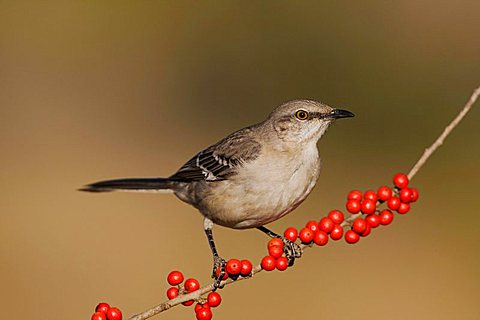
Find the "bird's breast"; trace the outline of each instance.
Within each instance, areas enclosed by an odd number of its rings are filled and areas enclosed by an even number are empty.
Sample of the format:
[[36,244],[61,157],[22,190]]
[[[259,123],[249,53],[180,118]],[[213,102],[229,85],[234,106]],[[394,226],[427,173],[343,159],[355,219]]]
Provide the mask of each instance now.
[[260,226],[276,220],[293,210],[303,201],[312,190],[316,183],[320,170],[320,161],[316,145],[311,148],[298,153],[285,153],[273,154],[265,153],[253,162],[245,164],[238,173],[227,180],[215,183],[208,194],[202,200],[200,211],[218,224],[233,228],[250,228]]

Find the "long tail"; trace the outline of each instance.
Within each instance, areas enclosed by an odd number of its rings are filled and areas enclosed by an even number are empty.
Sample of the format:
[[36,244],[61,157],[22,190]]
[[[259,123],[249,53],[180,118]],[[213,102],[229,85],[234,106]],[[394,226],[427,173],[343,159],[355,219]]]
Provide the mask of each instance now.
[[173,183],[170,179],[164,178],[129,178],[123,179],[108,180],[96,182],[85,186],[79,189],[79,191],[94,192],[128,191],[137,192],[156,192],[167,191],[172,188]]

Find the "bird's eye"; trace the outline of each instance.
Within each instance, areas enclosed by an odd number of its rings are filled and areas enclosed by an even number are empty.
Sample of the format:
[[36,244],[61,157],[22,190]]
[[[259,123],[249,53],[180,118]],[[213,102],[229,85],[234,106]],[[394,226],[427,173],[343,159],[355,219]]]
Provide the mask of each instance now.
[[300,120],[304,120],[308,119],[309,115],[309,113],[307,111],[303,110],[298,110],[297,112],[296,110],[295,117]]

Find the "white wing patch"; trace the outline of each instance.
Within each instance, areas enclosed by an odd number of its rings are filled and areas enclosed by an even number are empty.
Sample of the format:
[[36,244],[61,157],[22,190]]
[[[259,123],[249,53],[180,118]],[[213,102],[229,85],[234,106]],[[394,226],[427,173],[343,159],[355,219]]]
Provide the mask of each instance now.
[[[196,166],[200,168],[201,169],[206,181],[214,181],[218,179],[214,174],[201,164],[200,159],[200,153],[196,158]],[[214,154],[212,154],[215,160],[221,164],[222,163],[220,158]]]

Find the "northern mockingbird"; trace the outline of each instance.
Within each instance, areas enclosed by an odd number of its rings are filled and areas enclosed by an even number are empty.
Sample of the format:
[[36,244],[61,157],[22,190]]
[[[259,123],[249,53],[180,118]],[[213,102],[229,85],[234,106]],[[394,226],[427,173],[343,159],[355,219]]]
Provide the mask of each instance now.
[[[167,178],[135,178],[100,181],[83,187],[82,191],[98,192],[117,191],[137,191],[152,192],[171,191],[181,200],[197,208],[204,217],[204,227],[214,259],[213,276],[218,287],[224,273],[225,261],[218,255],[212,235],[212,228],[214,224],[236,229],[257,228],[272,237],[282,237],[267,229],[264,225],[279,219],[296,208],[305,199],[315,186],[320,172],[321,163],[316,144],[335,119],[355,116],[350,111],[332,108],[319,102],[310,100],[295,100],[284,103],[272,111],[266,120],[235,132],[197,154],[186,163],[175,173]],[[302,254],[299,246],[283,238],[285,245],[285,252],[290,264]],[[215,276],[215,270],[220,267],[221,272]]]

